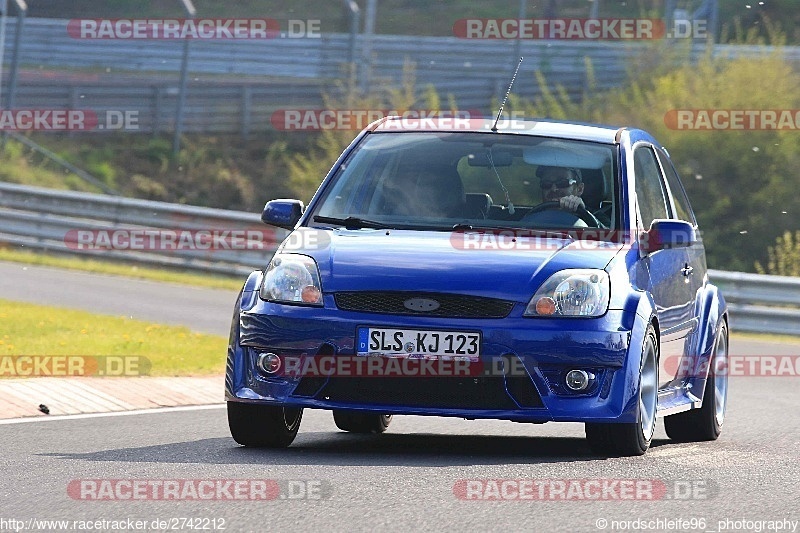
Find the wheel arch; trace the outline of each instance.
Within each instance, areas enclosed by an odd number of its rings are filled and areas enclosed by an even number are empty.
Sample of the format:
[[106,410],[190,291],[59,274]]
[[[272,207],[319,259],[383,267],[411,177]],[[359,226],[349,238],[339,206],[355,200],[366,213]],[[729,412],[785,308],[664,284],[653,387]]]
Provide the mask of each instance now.
[[227,400],[236,400],[235,391],[241,389],[245,383],[244,350],[239,342],[240,330],[240,320],[241,312],[251,308],[257,299],[262,273],[261,271],[254,271],[249,275],[237,297],[231,322],[226,360],[225,383],[225,395]]
[[725,324],[729,335],[730,329],[727,305],[721,292],[717,286],[711,283],[707,283],[701,296],[698,300],[698,314],[700,318],[695,340],[689,353],[696,354],[696,359],[690,367],[694,370],[686,380],[686,384],[691,386],[690,390],[702,400],[704,393],[712,356],[721,324]]
[[611,387],[618,387],[615,393],[620,394],[623,399],[620,421],[633,421],[637,419],[638,399],[638,391],[639,375],[642,363],[642,355],[647,329],[652,326],[655,331],[658,355],[660,358],[660,325],[657,318],[655,304],[648,292],[641,292],[632,326],[630,333],[630,340],[625,365],[617,374],[622,374]]

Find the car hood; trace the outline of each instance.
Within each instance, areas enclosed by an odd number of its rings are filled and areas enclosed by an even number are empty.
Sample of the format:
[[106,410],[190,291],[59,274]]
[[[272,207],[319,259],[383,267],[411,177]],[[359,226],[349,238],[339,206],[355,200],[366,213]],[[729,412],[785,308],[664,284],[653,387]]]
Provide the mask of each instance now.
[[622,246],[616,243],[576,241],[569,238],[519,237],[476,232],[461,232],[359,229],[312,230],[306,227],[300,231],[316,231],[315,246],[294,250],[282,246],[284,252],[294,251],[312,256],[319,266],[323,291],[327,293],[343,291],[408,291],[457,293],[527,302],[535,290],[553,272],[566,268],[604,268]]

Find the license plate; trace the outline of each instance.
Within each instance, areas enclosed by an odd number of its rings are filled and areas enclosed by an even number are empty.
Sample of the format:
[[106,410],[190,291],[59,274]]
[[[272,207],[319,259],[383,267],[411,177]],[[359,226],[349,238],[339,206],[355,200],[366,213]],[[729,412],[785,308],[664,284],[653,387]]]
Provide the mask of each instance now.
[[357,346],[357,355],[366,355],[447,358],[452,357],[478,359],[481,340],[480,333],[473,332],[422,330],[361,327],[358,329]]

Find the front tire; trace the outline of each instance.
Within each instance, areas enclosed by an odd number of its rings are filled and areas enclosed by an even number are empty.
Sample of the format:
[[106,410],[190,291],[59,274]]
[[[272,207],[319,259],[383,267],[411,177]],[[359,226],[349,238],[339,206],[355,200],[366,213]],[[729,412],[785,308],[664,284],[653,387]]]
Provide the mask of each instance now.
[[364,434],[373,433],[379,434],[384,433],[391,423],[392,415],[388,414],[374,413],[362,413],[346,410],[333,410],[334,421],[337,427],[342,430],[347,432]]
[[232,437],[238,443],[244,446],[253,447],[286,448],[291,444],[297,435],[302,417],[302,408],[296,408],[227,401],[228,422]]
[[[723,320],[717,335],[704,391],[702,407],[681,413],[665,417],[665,427],[667,435],[672,439],[679,442],[715,441],[720,435],[724,420],[727,401],[728,381],[727,369],[728,339],[727,326]],[[717,375],[716,369],[725,369]]]
[[658,391],[658,344],[654,328],[650,324],[646,332],[642,353],[638,387],[639,393],[638,420],[634,423],[585,423],[585,429],[586,437],[590,447],[595,454],[610,456],[636,456],[643,455],[649,447],[654,433],[655,427]]

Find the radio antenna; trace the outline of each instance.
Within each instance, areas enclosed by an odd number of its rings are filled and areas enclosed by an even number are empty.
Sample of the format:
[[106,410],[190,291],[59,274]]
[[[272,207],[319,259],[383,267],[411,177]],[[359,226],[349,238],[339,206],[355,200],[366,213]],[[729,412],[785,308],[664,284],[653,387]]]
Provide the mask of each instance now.
[[503,110],[508,98],[522,62],[524,58],[520,56],[520,58],[513,75],[502,103],[500,107],[495,121],[491,129],[492,132],[497,132],[497,124],[502,114]]

